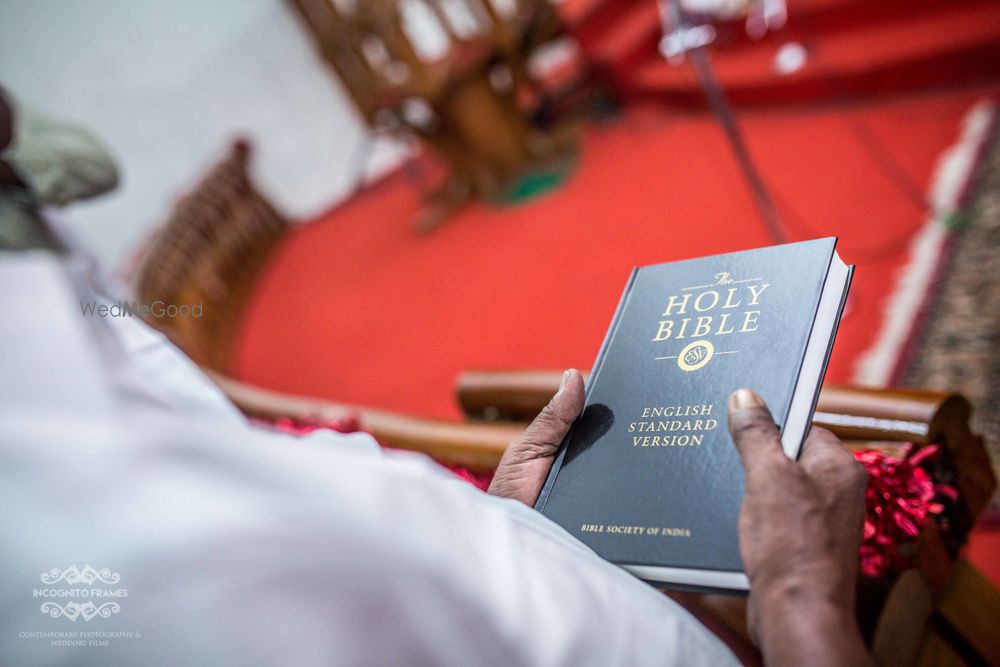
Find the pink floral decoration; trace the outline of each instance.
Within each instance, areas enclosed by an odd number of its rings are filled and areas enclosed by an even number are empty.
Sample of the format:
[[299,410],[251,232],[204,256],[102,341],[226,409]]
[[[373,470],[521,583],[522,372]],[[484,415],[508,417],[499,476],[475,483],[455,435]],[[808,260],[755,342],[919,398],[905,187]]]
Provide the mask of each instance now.
[[279,431],[302,437],[319,429],[327,429],[342,433],[352,433],[361,430],[359,420],[354,417],[338,420],[310,420],[281,417],[270,424]]
[[862,543],[860,549],[860,568],[863,575],[870,577],[881,577],[894,570],[900,570],[912,565],[911,559],[904,553],[907,547],[915,542],[919,534],[945,507],[937,500],[957,498],[957,490],[949,485],[936,483],[920,465],[937,455],[940,446],[931,445],[916,449],[912,443],[906,445],[902,459],[874,450],[854,451],[855,458],[863,464],[868,474],[868,486],[866,496],[866,516]]

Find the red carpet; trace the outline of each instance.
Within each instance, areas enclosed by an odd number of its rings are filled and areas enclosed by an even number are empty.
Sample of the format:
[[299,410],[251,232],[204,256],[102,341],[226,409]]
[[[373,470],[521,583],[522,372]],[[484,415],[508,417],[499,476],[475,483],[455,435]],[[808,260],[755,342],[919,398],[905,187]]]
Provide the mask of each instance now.
[[[591,127],[584,138],[579,169],[563,187],[532,203],[500,210],[474,205],[425,238],[409,231],[420,196],[398,173],[293,234],[278,254],[254,297],[234,357],[234,374],[268,387],[433,416],[458,417],[451,391],[456,373],[470,367],[590,367],[631,266],[770,244],[718,128],[704,115],[671,114],[653,107],[633,109],[609,125]],[[841,256],[858,265],[853,293],[827,378],[834,383],[850,380],[853,361],[871,342],[881,320],[883,303],[907,254],[907,241],[925,222],[924,196],[939,155],[957,138],[962,115],[989,90],[979,89],[875,102],[863,106],[746,112],[742,117],[748,141],[778,199],[793,240],[839,234]]]

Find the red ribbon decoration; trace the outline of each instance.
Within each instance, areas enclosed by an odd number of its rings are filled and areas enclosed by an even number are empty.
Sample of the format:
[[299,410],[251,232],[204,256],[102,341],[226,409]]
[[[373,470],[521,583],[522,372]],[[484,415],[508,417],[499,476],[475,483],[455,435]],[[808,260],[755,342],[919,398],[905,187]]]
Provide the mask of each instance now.
[[868,486],[866,494],[866,516],[862,543],[860,549],[860,568],[863,575],[870,577],[879,577],[913,566],[913,561],[905,552],[934,517],[943,511],[944,507],[938,500],[942,498],[957,499],[957,490],[949,485],[936,483],[920,465],[936,456],[940,448],[937,444],[917,449],[910,443],[905,446],[902,458],[893,457],[876,450],[863,450],[854,452],[855,458],[863,464],[868,474]]

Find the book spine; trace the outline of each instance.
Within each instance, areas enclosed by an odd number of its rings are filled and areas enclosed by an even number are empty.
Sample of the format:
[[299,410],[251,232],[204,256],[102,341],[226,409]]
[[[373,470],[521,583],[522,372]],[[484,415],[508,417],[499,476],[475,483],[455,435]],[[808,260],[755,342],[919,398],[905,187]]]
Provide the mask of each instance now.
[[[824,382],[826,373],[832,353],[834,345],[842,318],[844,310],[853,280],[855,266],[851,265],[849,271],[843,294],[838,309],[834,326],[828,344],[820,376],[815,391],[810,409],[808,424],[812,424]],[[808,432],[804,435],[808,436]]]
[[[815,332],[816,322],[822,302],[821,296],[830,278],[838,237],[829,237],[834,240],[830,247],[825,261],[826,265],[826,271],[813,307],[808,335],[802,343],[797,358],[797,368],[792,391],[784,407],[784,413],[785,417],[778,426],[783,444],[786,433],[786,426],[790,416],[797,388],[803,380],[802,372],[808,349],[808,344]],[[812,403],[812,407],[806,420],[805,429],[801,434],[796,452],[796,460],[801,453],[802,445],[810,430],[814,411],[825,374],[826,362],[824,362]],[[833,347],[828,347],[827,354],[831,351]]]
[[[638,274],[640,269],[636,266],[631,272],[604,340],[600,348],[585,387],[585,406],[589,401],[590,392],[599,374],[607,350],[613,340]],[[573,433],[572,426],[561,444],[559,452],[551,468],[535,505],[535,510],[542,511],[547,501],[551,490],[563,462],[567,448],[567,444]]]

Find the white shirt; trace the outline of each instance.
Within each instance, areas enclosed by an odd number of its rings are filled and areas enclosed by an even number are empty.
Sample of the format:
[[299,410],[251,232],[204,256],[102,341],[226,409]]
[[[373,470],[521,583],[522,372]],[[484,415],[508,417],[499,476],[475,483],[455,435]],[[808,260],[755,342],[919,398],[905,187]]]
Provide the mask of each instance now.
[[731,653],[689,614],[665,596],[596,556],[570,535],[521,503],[485,495],[420,455],[380,453],[368,435],[297,438],[252,428],[197,369],[157,334],[135,320],[110,321],[82,314],[78,301],[93,298],[62,261],[44,254],[0,255],[0,542],[0,664],[9,665],[648,665],[735,665]]

